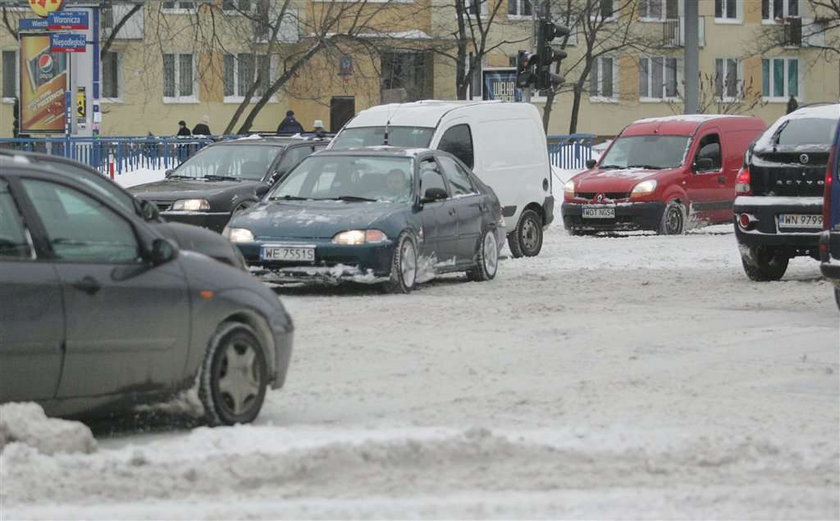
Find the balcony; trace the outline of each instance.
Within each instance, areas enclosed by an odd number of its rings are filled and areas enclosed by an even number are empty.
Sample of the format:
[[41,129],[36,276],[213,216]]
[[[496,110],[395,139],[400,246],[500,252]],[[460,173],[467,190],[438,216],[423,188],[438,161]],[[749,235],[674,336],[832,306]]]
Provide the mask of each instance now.
[[[663,47],[679,48],[685,46],[685,20],[683,16],[679,18],[664,20],[662,24],[663,28],[662,43]],[[700,48],[705,46],[705,19],[701,16],[698,21],[698,40]]]

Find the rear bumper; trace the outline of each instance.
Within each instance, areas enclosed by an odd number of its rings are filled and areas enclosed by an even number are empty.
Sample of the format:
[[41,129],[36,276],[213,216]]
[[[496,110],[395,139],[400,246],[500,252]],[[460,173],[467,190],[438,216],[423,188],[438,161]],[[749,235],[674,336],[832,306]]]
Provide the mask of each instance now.
[[172,222],[176,222],[198,226],[210,229],[220,234],[229,221],[231,216],[230,212],[161,212],[161,216],[167,221]]
[[[787,247],[795,250],[799,250],[798,254],[814,254],[818,246],[821,230],[804,229],[779,229],[779,215],[787,214],[822,215],[822,198],[812,197],[795,198],[791,197],[753,196],[739,196],[735,201],[733,206],[735,235],[739,243],[752,247],[764,246]],[[749,229],[742,228],[738,222],[738,217],[745,213],[754,217],[755,221]]]
[[[586,203],[564,202],[561,208],[564,225],[567,229],[602,231],[658,230],[665,207],[663,202],[655,202],[622,203],[610,205],[601,205]],[[582,218],[582,210],[584,206],[599,206],[615,208],[615,219],[591,218]]]

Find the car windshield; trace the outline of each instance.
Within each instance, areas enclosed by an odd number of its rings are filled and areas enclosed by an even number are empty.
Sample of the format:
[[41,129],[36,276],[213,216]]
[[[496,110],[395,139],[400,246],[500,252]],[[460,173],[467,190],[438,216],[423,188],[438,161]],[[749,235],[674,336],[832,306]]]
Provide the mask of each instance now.
[[674,168],[682,164],[689,141],[689,137],[682,136],[651,135],[646,136],[619,137],[615,141],[600,162],[600,168],[632,168],[636,167],[657,169]]
[[287,177],[270,192],[269,198],[273,200],[315,199],[322,200],[409,202],[412,196],[413,160],[407,157],[392,157],[349,155],[345,156],[327,155],[323,156],[315,155],[305,159],[292,170]]
[[794,118],[789,120],[777,129],[777,144],[784,146],[817,145],[830,145],[832,141],[833,135],[837,121],[836,119],[818,118]]
[[172,172],[171,177],[178,177],[213,180],[259,180],[265,177],[271,164],[282,151],[282,147],[256,145],[214,145],[206,148],[190,158]]
[[371,146],[391,145],[396,147],[417,148],[428,148],[435,128],[394,126],[388,127],[388,135],[387,144],[385,140],[385,126],[377,127],[361,127],[344,129],[333,141],[331,145],[331,149],[344,149]]

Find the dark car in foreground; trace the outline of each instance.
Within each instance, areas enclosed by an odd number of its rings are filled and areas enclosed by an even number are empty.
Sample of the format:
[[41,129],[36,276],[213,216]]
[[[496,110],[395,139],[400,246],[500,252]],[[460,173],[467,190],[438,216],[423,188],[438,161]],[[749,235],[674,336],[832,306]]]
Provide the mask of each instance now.
[[840,104],[824,104],[801,108],[779,119],[748,149],[736,183],[737,197],[734,202],[735,232],[745,273],[753,281],[765,281],[778,280],[785,274],[790,258],[798,256],[809,256],[817,260],[820,233],[823,229],[823,202],[825,187],[825,177],[834,130],[840,120]]
[[173,170],[168,171],[164,180],[135,186],[129,189],[135,196],[153,202],[167,221],[173,221],[205,227],[220,233],[233,214],[256,204],[275,182],[282,178],[300,160],[327,145],[328,139],[318,138],[253,136],[230,141],[219,142],[204,148]]
[[293,330],[291,319],[275,294],[248,274],[197,253],[181,250],[159,232],[159,227],[147,223],[100,193],[44,169],[21,163],[5,163],[0,171],[0,402],[37,401],[50,415],[83,416],[129,411],[138,405],[170,399],[177,392],[196,387],[210,425],[251,422],[258,414],[268,387],[280,388],[284,383],[292,346]]
[[43,154],[0,149],[0,167],[11,162],[29,164],[44,168],[44,173],[54,173],[69,181],[75,182],[89,189],[149,223],[156,226],[158,231],[165,237],[172,240],[182,249],[198,252],[230,265],[247,271],[247,267],[241,253],[219,234],[199,227],[177,223],[168,223],[161,218],[156,207],[147,201],[138,199],[118,185],[84,164],[66,158]]
[[823,212],[824,231],[820,235],[820,245],[821,273],[834,284],[834,292],[836,304],[840,310],[840,122],[838,122],[833,139],[833,144],[825,175],[824,207]]
[[271,274],[274,281],[322,280],[327,281],[350,280],[369,283],[384,282],[395,292],[408,292],[417,284],[440,273],[465,271],[472,280],[491,280],[497,272],[499,252],[505,232],[500,204],[494,193],[452,154],[435,150],[375,147],[321,152],[305,159],[257,205],[234,216],[224,234],[240,247],[248,264]]

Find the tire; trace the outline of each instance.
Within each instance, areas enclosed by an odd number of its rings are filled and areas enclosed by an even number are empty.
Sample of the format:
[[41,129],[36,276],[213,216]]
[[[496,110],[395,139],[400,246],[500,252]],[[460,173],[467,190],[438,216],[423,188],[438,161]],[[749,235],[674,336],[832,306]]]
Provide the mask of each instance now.
[[210,341],[201,370],[198,393],[205,410],[206,419],[211,426],[226,425],[252,422],[257,416],[262,406],[268,386],[269,371],[263,347],[252,329],[247,325],[236,322],[225,322],[220,325]]
[[685,229],[686,215],[685,207],[679,202],[674,200],[669,202],[665,208],[658,228],[656,233],[663,235],[679,235],[683,233]]
[[543,225],[541,216],[535,211],[531,209],[526,209],[522,213],[516,228],[513,232],[517,239],[519,246],[519,250],[522,256],[531,257],[538,255],[540,253],[543,241]]
[[790,258],[777,249],[768,247],[751,247],[741,246],[742,250],[741,254],[742,264],[745,272],[750,280],[762,282],[767,281],[773,281],[781,279],[787,269]]
[[497,273],[499,257],[499,248],[494,229],[486,229],[482,235],[477,246],[477,251],[475,255],[476,261],[476,266],[466,272],[469,280],[476,281],[485,281],[493,279]]
[[834,295],[836,304],[838,308],[839,311],[840,309],[840,287],[834,287]]
[[507,235],[507,241],[509,249],[513,258],[518,258],[523,256],[520,244],[517,235],[516,230]]
[[399,236],[392,256],[390,280],[387,283],[387,290],[392,293],[408,293],[413,290],[416,284],[418,264],[417,259],[417,251],[416,244],[411,234],[407,232],[402,232]]

